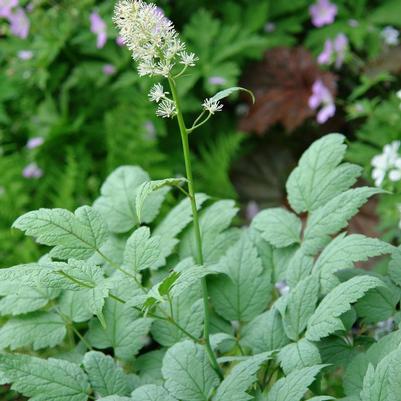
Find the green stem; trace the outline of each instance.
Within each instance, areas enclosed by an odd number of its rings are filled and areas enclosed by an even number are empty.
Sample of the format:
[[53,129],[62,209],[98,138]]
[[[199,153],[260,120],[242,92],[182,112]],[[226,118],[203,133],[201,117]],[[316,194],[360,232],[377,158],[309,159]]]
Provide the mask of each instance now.
[[[202,243],[199,220],[194,190],[192,168],[191,164],[189,143],[188,136],[188,132],[183,117],[177,92],[175,81],[169,76],[169,82],[172,96],[176,106],[177,118],[181,136],[188,186],[189,197],[191,204],[195,237],[197,249],[197,263],[202,266],[204,263],[202,247]],[[206,278],[204,276],[201,281],[203,297],[204,311],[204,336],[206,351],[208,355],[211,365],[221,378],[223,378],[222,372],[211,346],[209,329],[210,325],[210,319],[208,293]]]

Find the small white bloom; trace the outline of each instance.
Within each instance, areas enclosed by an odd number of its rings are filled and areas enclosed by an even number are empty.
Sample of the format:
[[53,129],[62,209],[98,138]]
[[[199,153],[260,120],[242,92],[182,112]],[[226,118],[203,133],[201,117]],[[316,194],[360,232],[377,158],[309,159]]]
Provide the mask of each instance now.
[[214,100],[211,98],[207,99],[206,99],[202,105],[205,110],[212,114],[213,114],[222,110],[223,109],[223,105],[218,101]]
[[390,46],[397,46],[399,43],[399,31],[393,27],[391,26],[386,26],[381,32],[381,36],[386,44]]
[[149,96],[149,99],[153,102],[159,103],[162,99],[164,99],[167,92],[165,92],[163,87],[160,83],[156,83],[151,89],[148,96]]
[[163,99],[159,105],[159,106],[156,112],[156,115],[163,118],[171,118],[175,116],[176,114],[176,110],[175,103],[169,99]]
[[180,53],[180,57],[181,59],[180,63],[186,66],[195,66],[196,61],[198,61],[198,57],[193,53],[188,53],[184,51]]
[[283,281],[280,281],[275,284],[275,288],[277,289],[281,296],[284,296],[288,294],[290,290],[290,289],[285,280],[281,280]]
[[391,181],[399,181],[401,178],[401,158],[398,153],[401,143],[400,141],[393,141],[393,142],[384,146],[382,153],[373,157],[371,161],[371,164],[373,168],[372,173],[372,177],[377,187],[381,186],[387,174]]

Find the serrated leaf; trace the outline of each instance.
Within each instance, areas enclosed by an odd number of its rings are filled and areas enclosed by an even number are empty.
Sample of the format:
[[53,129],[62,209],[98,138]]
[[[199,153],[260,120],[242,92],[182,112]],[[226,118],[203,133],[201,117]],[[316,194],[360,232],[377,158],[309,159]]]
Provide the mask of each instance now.
[[91,351],[86,353],[83,360],[83,366],[88,375],[89,381],[96,394],[102,397],[110,395],[129,395],[130,391],[128,384],[128,378],[120,367],[116,365],[112,357],[96,351]]
[[15,354],[0,354],[0,372],[6,372],[7,377],[13,384],[12,388],[24,395],[31,398],[32,401],[47,401],[50,399],[53,401],[87,401],[90,389],[86,374],[82,371],[78,365],[63,360],[55,359],[50,359],[46,360],[31,356]]
[[245,92],[251,96],[253,104],[254,102],[255,104],[255,98],[253,93],[249,90],[245,88],[239,87],[232,87],[221,91],[215,94],[211,99],[213,101],[219,101],[227,97],[236,92],[242,91]]
[[299,336],[305,329],[309,318],[311,317],[315,310],[319,295],[319,289],[320,289],[318,277],[316,275],[312,275],[299,282],[295,288],[291,290],[287,297],[287,304],[283,318],[284,329],[288,337],[294,341],[298,340]]
[[218,388],[214,397],[213,396],[213,401],[248,401],[254,398],[247,391],[252,384],[256,381],[256,375],[262,364],[264,363],[272,357],[272,352],[265,352],[250,357],[244,361],[237,364],[231,371]]
[[200,282],[200,280],[208,275],[219,273],[208,267],[200,266],[196,265],[185,269],[180,273],[177,279],[173,284],[171,290],[171,296],[176,297],[180,295],[188,288],[195,284]]
[[38,243],[54,247],[50,252],[51,256],[61,259],[75,258],[76,259],[86,259],[93,255],[106,241],[108,237],[108,233],[107,228],[100,214],[94,209],[88,206],[84,206],[77,209],[74,214],[64,209],[41,209],[24,214],[14,222],[13,227],[20,229],[27,235],[33,236]]
[[279,380],[273,385],[268,394],[267,401],[300,401],[308,389],[308,388],[313,382],[318,373],[327,365],[317,365],[305,368],[294,371],[285,377]]
[[370,196],[384,192],[380,188],[358,187],[360,188],[351,189],[333,198],[323,206],[313,212],[310,216],[304,234],[303,246],[306,254],[314,255],[327,244],[331,241],[331,236],[339,231],[346,226],[348,221],[367,200]]
[[[200,284],[188,288],[185,292],[184,292],[172,299],[172,305],[175,321],[182,327],[193,336],[197,338],[200,336],[203,326],[204,315],[203,302],[201,298]],[[155,320],[152,325],[152,334],[155,340],[160,344],[164,346],[171,346],[177,342],[187,339],[185,334],[168,321]],[[169,313],[169,309],[168,305],[164,304],[158,307],[163,309],[165,313]]]
[[141,222],[141,214],[146,200],[150,194],[164,187],[174,186],[177,187],[188,181],[184,178],[169,178],[167,179],[152,181],[145,182],[139,186],[136,192],[136,199],[135,204],[136,208],[136,212],[139,222]]
[[164,383],[161,371],[162,366],[162,362],[166,351],[166,349],[159,349],[152,351],[148,352],[141,355],[136,359],[137,362],[140,379],[141,384],[155,384],[160,385]]
[[319,273],[323,293],[326,293],[336,286],[339,282],[338,278],[334,276],[335,271],[348,269],[353,267],[354,262],[368,260],[368,258],[385,254],[392,252],[393,248],[392,246],[375,238],[369,238],[358,234],[354,234],[347,236],[344,232],[330,242],[320,255],[314,266],[314,270]]
[[302,225],[301,220],[294,214],[282,208],[275,208],[261,211],[254,219],[251,225],[261,232],[263,238],[274,246],[279,248],[286,247],[295,243],[300,243],[301,239],[300,237]]
[[388,271],[390,277],[393,281],[393,282],[399,286],[401,286],[401,248],[397,247],[399,248],[394,249],[394,251],[392,254],[391,260],[389,264]]
[[[230,231],[228,229],[233,218],[237,214],[238,210],[235,206],[234,201],[228,200],[221,200],[208,207],[200,213],[199,221],[202,239],[202,246],[205,264],[210,264],[215,263],[224,253],[232,243],[232,239],[228,236]],[[197,245],[195,239],[195,235],[193,227],[189,227],[185,232],[180,243],[180,258],[182,259],[191,256],[197,258]]]
[[219,384],[218,376],[211,366],[206,352],[203,346],[194,343],[190,341],[186,341],[176,344],[167,351],[163,361],[162,372],[167,390],[178,399],[188,399],[192,401],[205,401],[209,400],[212,390]]
[[372,276],[357,276],[341,284],[332,290],[322,301],[314,313],[310,318],[307,325],[306,338],[311,341],[317,341],[338,330],[344,329],[344,326],[339,317],[351,308],[351,304],[355,302],[363,296],[368,291],[373,288],[379,287],[383,285],[381,280]]
[[161,255],[160,243],[161,239],[159,236],[151,236],[149,227],[141,227],[134,231],[127,241],[124,253],[124,259],[123,266],[129,270],[135,272],[147,269],[153,269],[156,267]]
[[275,308],[263,313],[255,318],[241,329],[241,336],[240,341],[241,345],[251,348],[254,353],[262,353],[260,352],[270,351],[281,348],[290,342],[284,330],[281,315]]
[[[148,174],[140,168],[136,166],[121,166],[108,176],[101,189],[101,195],[94,204],[95,208],[100,211],[108,225],[110,230],[115,233],[125,233],[138,224],[138,217],[136,211],[136,197],[139,186],[145,182],[150,180]],[[142,210],[142,221],[149,224],[156,216],[164,199],[166,192],[164,188],[150,194]]]
[[374,367],[384,358],[399,347],[401,340],[401,331],[398,330],[383,337],[369,348],[365,353],[359,354],[351,360],[344,374],[344,388],[347,395],[359,394],[362,389],[365,375],[370,363]]
[[80,323],[89,320],[93,315],[93,311],[89,309],[89,298],[92,296],[88,290],[82,290],[80,291],[63,291],[63,292],[58,300],[58,305],[60,312],[74,322]]
[[[190,200],[186,198],[173,208],[155,229],[153,233],[161,238],[161,259],[158,265],[162,266],[165,262],[165,260],[171,253],[178,242],[177,236],[192,220],[192,210]],[[200,209],[203,204],[208,198],[205,194],[196,194],[195,198],[197,204],[197,208]]]
[[379,362],[376,368],[371,364],[369,365],[364,378],[362,390],[360,394],[361,398],[361,401],[397,401],[400,399],[401,389],[400,377],[401,373],[401,350],[397,349],[386,356]]
[[104,278],[102,270],[97,266],[88,262],[70,259],[67,265],[55,270],[46,277],[50,286],[62,289],[80,291],[84,289],[88,292],[87,298],[88,308],[94,315],[97,315],[103,325],[107,324],[104,322],[102,310],[105,300],[108,296],[111,283]]
[[307,277],[311,274],[314,262],[314,258],[308,255],[305,255],[302,245],[295,253],[291,258],[288,264],[285,274],[285,280],[290,288],[295,287],[299,282]]
[[346,148],[344,144],[345,136],[338,134],[330,134],[314,142],[302,156],[297,167],[291,174],[287,182],[288,199],[293,209],[298,213],[305,211],[311,212],[322,206],[331,199],[352,186],[361,172],[360,167],[351,165],[339,166],[344,156]]
[[282,348],[279,352],[278,356],[278,360],[283,371],[287,375],[294,371],[307,367],[310,367],[316,365],[321,364],[322,361],[320,355],[319,350],[315,344],[304,338],[297,342],[289,344]]
[[[91,320],[87,337],[90,343],[95,347],[101,349],[112,347],[114,350],[114,355],[118,358],[124,360],[131,360],[146,342],[146,337],[149,331],[151,323],[151,319],[139,317],[137,312],[126,304],[122,304],[112,299],[107,299],[103,311],[104,319],[106,324],[103,328],[98,320]],[[126,285],[125,292],[131,292],[133,296],[138,289],[129,282],[118,282],[119,287]],[[113,294],[121,297],[120,293],[113,289]]]
[[0,330],[0,350],[8,347],[12,350],[24,347],[31,346],[35,350],[42,349],[48,347],[54,347],[62,342],[66,334],[66,330],[65,323],[60,316],[52,312],[36,312],[34,313],[13,318],[7,321]]
[[60,290],[41,287],[32,288],[19,286],[21,287],[15,288],[14,294],[7,295],[0,300],[0,315],[18,315],[35,311],[42,308],[52,300],[60,295]]
[[139,401],[176,401],[163,387],[152,384],[148,384],[150,385],[145,385],[138,388],[133,391],[132,396],[132,400]]
[[234,246],[229,249],[227,253],[214,268],[224,274],[211,279],[209,288],[212,301],[214,305],[216,312],[227,320],[250,321],[265,309],[271,296],[270,291],[271,285],[269,276],[263,271],[263,267],[260,259],[257,254],[257,251],[248,234],[244,233]]

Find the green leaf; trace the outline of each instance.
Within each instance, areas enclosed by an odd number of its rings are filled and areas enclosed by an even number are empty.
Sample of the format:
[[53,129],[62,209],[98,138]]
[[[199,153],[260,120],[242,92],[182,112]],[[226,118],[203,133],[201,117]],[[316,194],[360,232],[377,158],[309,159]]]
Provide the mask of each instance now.
[[305,254],[302,245],[290,259],[285,275],[286,281],[289,287],[292,288],[296,286],[299,282],[307,277],[311,274],[314,262],[314,258]]
[[272,357],[272,352],[266,352],[260,354],[254,355],[239,363],[234,367],[218,388],[214,397],[213,396],[213,401],[224,401],[228,400],[233,401],[247,401],[253,399],[253,396],[252,396],[246,392],[252,384],[256,381],[256,375],[262,364],[264,363]]
[[102,397],[110,395],[129,395],[130,389],[128,385],[128,378],[120,367],[116,365],[112,357],[96,351],[92,351],[85,354],[83,361],[84,368],[88,375],[89,381],[96,394]]
[[357,234],[347,236],[343,233],[330,242],[320,255],[314,266],[314,270],[320,274],[321,285],[323,293],[326,293],[336,286],[339,282],[338,278],[334,275],[335,271],[348,269],[353,267],[354,262],[368,260],[368,258],[390,253],[392,252],[393,247],[386,243],[375,238],[370,238]]
[[40,287],[33,288],[20,286],[15,288],[12,294],[7,295],[0,300],[0,315],[18,315],[35,311],[45,306],[52,300],[60,295],[60,290],[55,289]]
[[370,196],[384,192],[380,188],[358,187],[360,188],[351,189],[333,198],[323,206],[312,213],[309,218],[304,234],[303,246],[306,254],[314,255],[327,244],[331,241],[331,236],[339,231],[347,225],[348,220],[356,214],[358,210],[367,200]]
[[[153,233],[161,238],[161,260],[159,263],[160,266],[164,264],[166,259],[172,252],[178,242],[177,236],[192,220],[192,210],[190,200],[187,198],[180,202],[177,206],[173,208],[155,229]],[[196,194],[195,198],[198,210],[208,198],[203,194]]]
[[347,189],[355,183],[357,178],[361,173],[360,167],[347,164],[339,166],[344,156],[346,148],[344,144],[345,136],[338,134],[330,134],[314,142],[306,152],[302,156],[297,167],[291,174],[287,182],[288,199],[292,208],[298,213],[305,211],[312,211],[322,206],[331,199]]
[[48,347],[54,347],[62,342],[66,334],[66,330],[65,323],[60,316],[52,312],[37,312],[13,318],[7,321],[0,330],[0,350],[8,347],[12,350],[28,346],[32,346],[34,350],[38,350]]
[[103,325],[106,324],[104,320],[102,311],[105,300],[108,296],[111,283],[104,278],[102,269],[92,263],[71,259],[70,259],[66,265],[59,269],[55,269],[52,273],[47,276],[48,281],[51,286],[68,290],[80,291],[84,288],[88,293],[87,297],[88,307],[93,314],[97,315]]
[[173,284],[171,290],[171,296],[176,297],[180,295],[188,288],[192,286],[197,283],[199,283],[202,278],[212,274],[216,274],[217,272],[208,267],[195,265],[185,269],[180,273],[177,279]]
[[270,291],[271,287],[270,278],[263,270],[261,261],[257,254],[257,251],[246,231],[232,248],[230,248],[226,254],[215,267],[216,270],[224,274],[210,280],[210,293],[216,312],[226,319],[229,320],[250,321],[265,309],[271,296]]
[[153,384],[162,385],[164,381],[161,373],[162,363],[166,350],[167,349],[159,349],[152,351],[148,352],[141,355],[136,359],[137,362],[138,372],[140,379],[141,384]]
[[344,325],[339,317],[351,308],[351,304],[355,302],[360,298],[364,296],[367,291],[373,288],[383,286],[382,280],[372,276],[357,276],[341,284],[332,290],[322,301],[308,322],[306,334],[306,338],[311,341],[317,341],[338,330],[344,330]]
[[259,315],[244,327],[241,331],[241,336],[240,343],[244,346],[251,348],[254,354],[278,349],[289,343],[289,340],[285,333],[280,313],[274,308]]
[[80,323],[89,320],[93,315],[93,311],[89,309],[89,300],[91,297],[90,291],[86,290],[82,290],[80,291],[63,291],[58,301],[58,305],[60,312],[74,322]]
[[309,318],[311,317],[315,310],[319,295],[319,281],[317,275],[312,275],[299,282],[295,288],[288,294],[287,300],[287,304],[283,318],[284,329],[288,337],[294,341],[298,340],[299,336],[305,329]]
[[[123,233],[128,231],[139,223],[136,211],[136,200],[137,192],[141,184],[149,181],[149,177],[147,173],[140,168],[135,166],[121,166],[108,176],[101,189],[101,195],[94,204],[95,208],[100,211],[108,225],[110,230],[115,233]],[[157,215],[166,193],[165,188],[150,194],[147,199],[147,202],[142,209],[142,221],[149,224]]]
[[[235,206],[235,202],[227,199],[216,202],[201,213],[199,220],[202,239],[202,246],[205,264],[211,264],[217,262],[220,257],[224,254],[227,249],[233,242],[228,229],[233,218],[237,214],[238,210]],[[184,234],[180,244],[180,259],[190,256],[196,258],[197,254],[197,246],[193,227],[190,227]]]
[[138,388],[133,391],[132,395],[132,400],[139,401],[176,401],[163,387],[152,384],[148,384],[150,385],[145,385]]
[[154,269],[157,265],[157,263],[160,258],[161,251],[160,246],[161,238],[158,236],[151,237],[149,227],[141,227],[136,230],[133,233],[128,239],[126,245],[124,253],[124,259],[123,266],[130,271],[136,272],[147,269]]
[[319,350],[315,344],[304,338],[295,343],[292,343],[287,345],[281,349],[278,355],[278,360],[286,376],[287,375],[294,371],[307,367],[310,367],[322,363],[320,355]]
[[[138,313],[126,304],[122,304],[112,299],[107,299],[103,310],[104,318],[106,324],[103,328],[99,321],[91,320],[87,337],[90,343],[95,347],[101,349],[112,347],[117,358],[124,360],[131,360],[135,354],[139,351],[146,342],[146,337],[149,331],[151,323],[151,319],[138,317]],[[137,290],[131,283],[126,283],[127,289],[131,289],[133,296]],[[113,293],[120,297],[121,295],[113,289]],[[121,281],[120,286],[125,284]]]
[[5,373],[7,377],[13,384],[12,388],[27,397],[32,397],[31,401],[47,401],[50,399],[53,401],[87,401],[90,390],[88,380],[86,374],[82,371],[78,365],[63,360],[55,359],[50,359],[46,360],[26,355],[12,354],[0,354],[0,371]]
[[[399,286],[401,286],[401,248],[399,247],[393,250],[395,251],[392,254],[391,260],[389,264],[388,271],[390,277],[393,281],[393,282]],[[1,270],[0,273],[1,275]]]
[[271,244],[276,247],[285,247],[296,243],[300,243],[301,239],[300,237],[302,225],[301,220],[294,214],[282,208],[274,208],[260,212],[254,219],[252,223],[253,226],[262,233],[262,237]]
[[36,211],[28,212],[16,220],[13,226],[25,232],[25,234],[35,237],[37,242],[44,245],[54,246],[50,253],[51,256],[61,259],[75,258],[76,259],[86,259],[93,255],[106,241],[108,237],[108,233],[107,228],[100,214],[94,209],[88,206],[84,206],[77,209],[74,214],[64,209],[40,209]]
[[[190,287],[184,292],[172,299],[172,305],[175,321],[182,327],[196,338],[200,336],[203,326],[204,315],[203,302],[201,298],[201,290],[199,282],[197,285]],[[152,334],[155,340],[160,344],[168,347],[178,342],[188,337],[178,329],[171,323],[167,321],[155,320],[152,325]],[[169,307],[166,303],[159,306],[165,313],[169,313]]]
[[397,349],[386,356],[379,362],[376,368],[371,364],[369,365],[363,381],[363,385],[361,393],[361,401],[396,401],[400,400],[401,388],[400,378],[401,374],[401,350]]
[[165,386],[170,393],[174,395],[177,399],[187,399],[193,401],[208,401],[212,392],[213,388],[219,384],[218,376],[211,366],[206,352],[203,346],[194,343],[190,341],[185,341],[176,344],[168,350],[163,360],[162,373],[165,380]]
[[154,192],[164,187],[174,186],[177,187],[188,181],[184,178],[169,178],[167,179],[152,181],[145,182],[139,186],[136,192],[136,199],[135,203],[136,207],[136,212],[139,222],[141,222],[141,215],[145,202],[150,195]]
[[242,91],[245,92],[251,96],[253,104],[254,102],[255,104],[255,98],[253,93],[249,90],[245,88],[239,87],[232,87],[224,90],[220,91],[214,95],[211,99],[213,101],[219,101],[227,97],[236,92]]
[[268,394],[267,401],[300,401],[317,375],[326,365],[315,365],[317,366],[308,367],[294,371],[285,377],[279,380],[273,385]]
[[370,363],[374,367],[384,358],[399,347],[401,340],[401,331],[398,330],[383,337],[376,343],[371,346],[365,353],[357,355],[348,365],[344,375],[344,388],[347,395],[359,394],[362,389],[364,377]]

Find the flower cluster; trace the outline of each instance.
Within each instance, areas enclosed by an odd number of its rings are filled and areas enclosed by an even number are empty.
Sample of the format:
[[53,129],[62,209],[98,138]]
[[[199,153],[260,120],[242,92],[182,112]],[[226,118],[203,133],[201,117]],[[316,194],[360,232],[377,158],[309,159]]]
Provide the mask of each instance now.
[[[22,172],[23,177],[29,179],[38,179],[42,177],[43,175],[43,170],[38,166],[36,162],[32,162],[25,166],[25,167]],[[44,141],[44,138],[40,136],[31,138],[27,141],[26,147],[29,151],[31,151],[43,145]]]
[[166,17],[161,9],[152,4],[148,4],[141,0],[120,0],[115,7],[114,21],[120,32],[120,36],[125,44],[132,52],[134,60],[138,63],[138,71],[141,76],[150,75],[148,76],[159,75],[166,77],[170,75],[172,69],[177,63],[183,64],[185,68],[194,65],[197,59],[193,53],[187,53],[185,50],[185,45],[179,38],[171,21]]
[[149,99],[153,102],[158,103],[158,108],[155,115],[165,118],[171,118],[177,114],[175,102],[167,96],[169,93],[164,91],[163,86],[159,83],[153,86],[149,93]]
[[21,7],[19,7],[19,0],[0,0],[0,18],[4,18],[8,20],[10,24],[10,30],[13,35],[24,39],[28,37],[30,26],[30,22],[26,14],[25,10]]
[[336,36],[334,40],[328,39],[325,43],[323,50],[318,57],[318,64],[331,64],[334,60],[336,68],[340,68],[343,64],[348,46],[348,40],[346,34],[341,33]]
[[390,180],[394,182],[401,180],[401,157],[399,154],[399,150],[401,143],[400,141],[393,141],[393,142],[384,146],[382,153],[373,157],[371,161],[371,165],[373,166],[372,177],[377,187],[381,186],[383,182],[387,175]]
[[317,27],[321,27],[325,25],[332,24],[334,21],[337,14],[337,5],[333,4],[328,0],[317,0],[317,2],[311,6],[310,6],[309,10],[312,20],[312,24]]
[[336,109],[333,97],[329,89],[325,86],[321,80],[314,81],[312,88],[312,94],[309,100],[309,107],[314,110],[316,110],[321,107],[317,115],[317,121],[320,125],[324,123],[335,114]]

